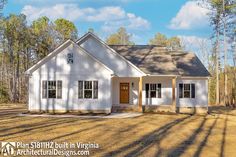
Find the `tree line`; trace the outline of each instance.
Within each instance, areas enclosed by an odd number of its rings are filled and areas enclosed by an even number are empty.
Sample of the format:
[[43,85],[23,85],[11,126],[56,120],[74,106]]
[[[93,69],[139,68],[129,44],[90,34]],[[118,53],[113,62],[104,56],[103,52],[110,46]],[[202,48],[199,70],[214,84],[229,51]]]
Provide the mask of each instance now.
[[65,19],[60,18],[52,22],[46,17],[42,17],[34,21],[29,25],[27,25],[26,16],[22,14],[17,15],[11,14],[6,17],[2,17],[0,21],[1,35],[1,41],[0,64],[0,92],[1,102],[26,102],[27,96],[27,81],[24,72],[30,67],[38,61],[50,53],[57,46],[64,41],[69,38],[75,40],[77,39],[77,29],[73,23]]
[[[168,38],[167,39],[166,35],[162,34],[159,32],[157,33],[156,33],[152,39],[150,39],[148,44],[151,45],[156,45],[166,47],[172,50],[181,50],[183,49],[180,38],[176,36]],[[135,42],[132,41],[132,34],[129,34],[124,27],[120,27],[116,32],[107,37],[106,42],[109,45],[135,45]]]
[[[200,51],[200,57],[204,62],[212,76],[209,80],[209,103],[218,105],[223,104],[227,106],[236,106],[236,0],[195,0],[199,6],[206,8],[210,12],[208,13],[209,19],[209,23],[212,29],[213,33],[209,39],[211,42],[211,47],[209,48],[207,41],[204,39],[199,40],[196,44]],[[164,34],[158,33],[149,42],[150,45],[158,45],[165,46],[173,50],[185,50],[186,45],[177,37],[167,38]],[[116,44],[121,45],[131,45],[135,43],[131,41],[131,35],[127,33],[124,28],[120,28],[118,31],[107,38],[107,42],[112,45]],[[228,61],[229,58],[233,61],[230,65]]]
[[[0,53],[0,102],[26,102],[28,93],[27,92],[27,81],[24,72],[30,67],[46,56],[51,52],[59,45],[68,39],[74,40],[78,39],[78,31],[74,23],[68,20],[61,18],[51,21],[48,17],[44,16],[39,18],[35,20],[29,25],[27,23],[26,16],[23,14],[15,15],[17,14],[10,14],[9,16],[0,18],[0,22],[1,38],[0,42],[1,46]],[[111,34],[107,39],[107,44],[123,44],[127,45],[134,44],[136,43],[130,41],[131,36],[127,33],[125,28],[121,27],[115,34]],[[156,36],[159,40],[159,36],[163,36],[160,33]],[[94,31],[90,27],[89,31]],[[155,44],[163,44],[158,42]]]
[[[228,106],[231,105],[236,105],[236,56],[236,4],[236,0],[197,0],[200,6],[208,9],[209,11],[208,15],[210,20],[209,21],[211,28],[212,26],[213,33],[211,37],[212,43],[212,50],[209,59],[210,65],[208,68],[212,75],[209,85],[210,95],[210,102],[211,102],[217,105],[220,104],[224,104]],[[229,55],[233,62],[233,66],[228,63]]]

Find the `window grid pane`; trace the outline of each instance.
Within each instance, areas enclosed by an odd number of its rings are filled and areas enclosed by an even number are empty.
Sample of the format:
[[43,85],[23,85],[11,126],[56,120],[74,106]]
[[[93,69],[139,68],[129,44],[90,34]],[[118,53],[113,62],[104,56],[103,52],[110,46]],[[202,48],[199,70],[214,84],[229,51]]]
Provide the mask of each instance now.
[[184,98],[190,98],[190,91],[186,91],[185,89],[184,94]]
[[92,98],[92,93],[93,95],[92,90],[93,92],[92,87],[92,81],[84,81],[84,97],[85,99],[89,99]]
[[184,84],[184,88],[185,92],[186,90],[190,91],[190,84]]
[[146,98],[161,98],[161,84],[160,83],[156,84],[147,84],[149,83],[145,84],[145,88]]
[[190,98],[190,84],[184,84],[184,98]]
[[92,91],[92,81],[84,81],[84,89],[91,89]]
[[150,90],[154,90],[152,91],[156,90],[156,84],[150,84]]
[[73,64],[73,53],[68,53],[67,56],[67,63],[69,64]]
[[91,98],[92,98],[92,90],[84,90],[84,98],[88,99]]
[[56,81],[48,81],[48,89],[51,90],[56,90]]
[[158,96],[156,95],[157,91],[156,93],[157,88],[156,84],[150,84],[150,97],[152,98],[156,98]]
[[48,81],[48,98],[56,98],[56,81]]
[[156,91],[150,91],[150,97],[152,98],[156,98]]

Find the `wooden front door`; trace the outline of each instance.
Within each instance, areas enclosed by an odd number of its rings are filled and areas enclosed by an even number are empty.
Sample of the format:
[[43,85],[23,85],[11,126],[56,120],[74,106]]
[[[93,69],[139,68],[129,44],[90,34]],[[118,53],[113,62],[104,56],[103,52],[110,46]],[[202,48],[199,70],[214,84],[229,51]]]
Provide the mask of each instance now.
[[123,104],[129,104],[129,83],[120,83],[120,103]]

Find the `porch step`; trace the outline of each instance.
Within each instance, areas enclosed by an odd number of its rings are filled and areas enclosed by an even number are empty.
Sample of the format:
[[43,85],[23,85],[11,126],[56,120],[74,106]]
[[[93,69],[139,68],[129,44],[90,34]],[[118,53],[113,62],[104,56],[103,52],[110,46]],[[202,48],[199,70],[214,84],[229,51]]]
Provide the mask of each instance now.
[[138,106],[136,105],[113,105],[112,108],[111,112],[112,110],[113,114],[114,112],[116,113],[119,112],[117,113],[128,112],[138,112],[139,110]]

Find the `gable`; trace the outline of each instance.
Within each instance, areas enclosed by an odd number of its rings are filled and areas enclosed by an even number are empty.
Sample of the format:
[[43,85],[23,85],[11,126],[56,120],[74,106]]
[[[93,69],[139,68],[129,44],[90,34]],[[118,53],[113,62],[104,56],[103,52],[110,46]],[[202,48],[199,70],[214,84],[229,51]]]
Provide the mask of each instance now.
[[87,33],[85,36],[80,39],[77,43],[82,47],[89,53],[99,60],[105,65],[111,69],[112,70],[113,70],[116,75],[122,77],[139,77],[145,75],[145,73],[143,72],[138,68],[130,62],[116,52],[107,45],[102,41],[94,35],[90,33]]
[[72,41],[68,40],[66,41],[60,45],[53,51],[50,53],[45,57],[39,61],[31,67],[24,73],[27,74],[27,75],[32,73],[44,64],[53,57],[62,51],[72,43],[70,42]]
[[[52,52],[51,55],[47,56],[42,60],[41,59],[40,64],[37,64],[27,71],[28,73],[39,74],[37,75],[46,74],[52,74],[50,75],[56,74],[60,74],[81,75],[88,74],[86,73],[94,74],[98,71],[100,71],[101,75],[113,74],[113,71],[107,67],[91,55],[89,54],[82,48],[72,41],[71,41],[63,48],[65,49],[61,49],[56,52]],[[73,63],[68,64],[67,60],[68,54],[73,54]]]

